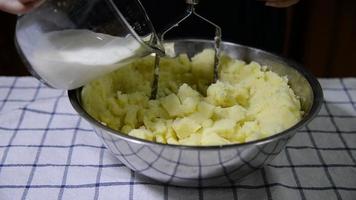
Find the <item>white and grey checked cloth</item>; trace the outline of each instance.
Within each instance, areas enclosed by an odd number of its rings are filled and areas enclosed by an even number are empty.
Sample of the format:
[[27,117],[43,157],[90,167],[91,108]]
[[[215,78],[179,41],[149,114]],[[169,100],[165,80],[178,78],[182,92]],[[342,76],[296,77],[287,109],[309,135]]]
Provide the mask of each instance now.
[[147,179],[131,171],[110,154],[105,148],[92,130],[89,124],[81,119],[72,108],[65,91],[51,89],[41,84],[35,79],[31,77],[0,77],[0,200],[7,200],[27,199],[34,200],[71,199],[79,200],[96,199],[113,200],[134,199],[157,200],[161,199],[204,200],[212,199],[289,200],[306,199],[327,200],[342,199],[349,200],[356,199],[356,78],[340,79],[320,79],[324,91],[325,101],[319,114],[307,127],[297,133],[293,139],[289,142],[285,150],[268,165],[252,174],[247,178],[237,183],[235,187],[201,188],[186,188],[162,185]]

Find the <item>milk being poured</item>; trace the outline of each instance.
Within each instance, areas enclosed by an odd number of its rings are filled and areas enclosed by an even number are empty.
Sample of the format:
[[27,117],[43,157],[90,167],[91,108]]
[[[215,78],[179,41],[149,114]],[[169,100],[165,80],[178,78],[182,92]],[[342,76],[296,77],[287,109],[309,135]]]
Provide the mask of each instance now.
[[131,36],[125,38],[112,36],[100,33],[96,33],[88,30],[66,30],[62,31],[56,31],[48,33],[39,38],[31,52],[31,56],[27,56],[36,73],[41,76],[44,80],[54,87],[64,89],[71,89],[79,87],[91,80],[99,76],[118,68],[129,61],[134,56],[140,54],[141,48],[141,44]]

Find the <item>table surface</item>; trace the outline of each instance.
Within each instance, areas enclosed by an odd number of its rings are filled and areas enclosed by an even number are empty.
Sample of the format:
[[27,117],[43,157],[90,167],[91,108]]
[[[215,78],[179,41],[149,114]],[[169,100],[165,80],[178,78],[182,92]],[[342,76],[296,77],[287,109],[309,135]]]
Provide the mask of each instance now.
[[108,152],[97,137],[88,123],[80,118],[71,107],[65,91],[50,89],[31,77],[0,77],[0,199],[8,200],[21,199],[74,199],[78,200],[85,199],[143,199],[147,200],[168,199],[254,199],[292,200],[297,199],[356,199],[356,78],[340,79],[319,79],[324,91],[325,101],[319,114],[308,126],[298,132],[283,151],[268,165],[252,174],[232,187],[206,188],[186,188],[163,185],[152,181],[133,172],[127,168]]

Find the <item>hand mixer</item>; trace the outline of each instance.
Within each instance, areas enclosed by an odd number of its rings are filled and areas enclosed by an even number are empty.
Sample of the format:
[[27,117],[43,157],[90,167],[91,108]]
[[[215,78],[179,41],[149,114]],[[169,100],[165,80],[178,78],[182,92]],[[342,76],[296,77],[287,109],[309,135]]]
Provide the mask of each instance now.
[[[221,29],[219,26],[198,14],[195,10],[195,6],[199,4],[199,0],[186,0],[187,7],[186,9],[186,13],[175,23],[169,27],[161,34],[160,39],[162,43],[164,42],[164,38],[166,34],[176,27],[185,20],[192,15],[196,16],[197,17],[203,21],[206,22],[211,25],[215,27],[214,48],[215,54],[214,58],[213,73],[214,73],[213,80],[214,84],[218,79],[218,69],[220,54],[221,33]],[[152,86],[151,95],[151,99],[155,99],[157,95],[158,87],[159,73],[159,69],[160,55],[156,54],[155,58],[154,69],[154,76]]]

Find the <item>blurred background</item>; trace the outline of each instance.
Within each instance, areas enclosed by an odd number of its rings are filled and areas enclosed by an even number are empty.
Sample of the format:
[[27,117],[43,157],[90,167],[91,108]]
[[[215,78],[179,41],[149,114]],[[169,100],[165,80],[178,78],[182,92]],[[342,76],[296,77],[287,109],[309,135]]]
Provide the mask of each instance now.
[[[262,0],[249,0],[217,1],[201,0],[197,8],[198,13],[221,26],[224,40],[259,48],[282,55],[297,61],[310,70],[318,77],[347,77],[356,76],[356,0],[302,0],[297,4],[288,8],[274,8],[265,6]],[[0,12],[0,22],[3,26],[0,30],[0,75],[13,76],[29,75],[24,65],[18,55],[14,45],[14,35],[16,16]],[[158,33],[185,12],[185,0],[141,0]],[[212,39],[214,33],[213,29],[195,18],[191,18],[169,34],[167,38],[187,37]]]

